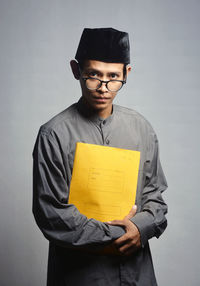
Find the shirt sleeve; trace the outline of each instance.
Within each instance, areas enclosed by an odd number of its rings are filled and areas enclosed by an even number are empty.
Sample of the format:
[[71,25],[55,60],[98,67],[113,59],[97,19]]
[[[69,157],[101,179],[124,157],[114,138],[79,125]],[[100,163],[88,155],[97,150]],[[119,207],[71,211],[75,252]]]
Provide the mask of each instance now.
[[151,134],[150,139],[148,145],[147,155],[146,160],[144,164],[143,175],[144,185],[142,192],[141,202],[141,206],[135,216],[131,220],[137,227],[140,233],[142,246],[144,247],[148,240],[154,236],[158,238],[163,232],[167,226],[167,220],[165,216],[167,212],[167,206],[162,197],[162,192],[167,188],[167,184],[161,165],[159,157],[159,153],[158,142],[157,138],[155,134]]
[[51,136],[40,130],[35,145],[33,153],[33,213],[36,221],[43,234],[48,240],[64,247],[76,248],[92,246],[100,246],[110,242],[124,234],[124,230],[120,227],[114,226],[109,226],[101,222],[94,219],[89,219],[78,211],[78,209],[72,204],[68,204],[69,184],[66,177],[66,170],[63,161],[62,153],[58,142]]

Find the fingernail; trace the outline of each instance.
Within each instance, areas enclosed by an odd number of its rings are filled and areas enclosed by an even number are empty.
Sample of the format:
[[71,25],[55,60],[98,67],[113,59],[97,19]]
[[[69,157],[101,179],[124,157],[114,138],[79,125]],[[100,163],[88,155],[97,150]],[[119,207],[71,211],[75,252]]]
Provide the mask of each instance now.
[[134,204],[133,209],[137,209],[137,206],[135,205]]

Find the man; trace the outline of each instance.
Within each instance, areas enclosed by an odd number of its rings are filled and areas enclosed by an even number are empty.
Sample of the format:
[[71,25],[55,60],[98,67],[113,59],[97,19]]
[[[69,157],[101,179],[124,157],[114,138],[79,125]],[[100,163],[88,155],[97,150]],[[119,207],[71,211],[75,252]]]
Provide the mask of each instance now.
[[[165,215],[167,211],[167,207],[160,194],[168,187],[160,164],[158,150],[158,141],[155,133],[149,123],[138,113],[130,109],[114,105],[113,101],[117,93],[127,81],[127,76],[131,69],[129,65],[130,57],[128,34],[111,28],[101,28],[99,29],[84,29],[76,55],[76,60],[71,60],[71,67],[75,78],[80,81],[82,95],[79,101],[62,112],[41,127],[38,135],[33,154],[34,164],[33,212],[37,223],[46,238],[50,241],[49,248],[48,275],[47,286],[77,286],[133,285],[146,286],[157,285],[151,258],[148,240],[154,236],[159,237],[167,226]],[[137,211],[135,206],[123,220],[118,220],[105,223],[93,219],[89,219],[73,205],[68,203],[70,181],[71,179],[76,142],[82,142],[140,151],[140,164],[136,199]],[[115,250],[115,254],[110,254],[110,249]]]

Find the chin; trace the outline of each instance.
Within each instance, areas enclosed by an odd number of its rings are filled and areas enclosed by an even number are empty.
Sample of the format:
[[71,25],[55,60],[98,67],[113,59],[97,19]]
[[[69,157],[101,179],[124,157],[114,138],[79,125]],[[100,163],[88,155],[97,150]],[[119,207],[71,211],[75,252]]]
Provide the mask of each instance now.
[[90,105],[92,109],[97,110],[103,110],[107,108],[108,107],[102,104],[93,104],[91,105]]

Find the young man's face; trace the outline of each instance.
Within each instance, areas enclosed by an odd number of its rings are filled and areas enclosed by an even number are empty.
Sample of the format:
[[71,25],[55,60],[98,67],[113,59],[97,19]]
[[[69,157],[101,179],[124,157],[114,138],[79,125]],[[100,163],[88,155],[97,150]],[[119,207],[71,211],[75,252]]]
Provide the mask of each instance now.
[[[102,83],[101,87],[95,90],[89,90],[86,86],[84,80],[80,77],[80,81],[82,90],[82,95],[87,104],[101,117],[106,118],[111,114],[112,110],[112,103],[117,93],[118,92],[109,91],[107,88],[105,83]],[[87,60],[84,62],[84,66],[81,72],[81,77],[85,78],[89,77],[96,78],[104,81],[115,80],[123,80],[124,76],[123,72],[124,64],[120,63],[109,63],[93,60]]]

